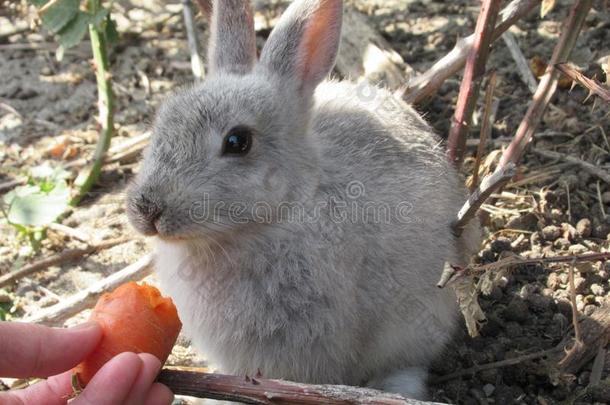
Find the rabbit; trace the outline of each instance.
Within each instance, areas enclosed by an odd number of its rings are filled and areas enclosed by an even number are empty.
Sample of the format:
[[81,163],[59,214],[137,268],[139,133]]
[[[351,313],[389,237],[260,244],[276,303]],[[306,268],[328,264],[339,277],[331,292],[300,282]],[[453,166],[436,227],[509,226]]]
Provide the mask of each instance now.
[[214,1],[208,59],[209,73],[205,81],[178,92],[163,103],[155,117],[153,134],[139,170],[128,190],[126,212],[134,228],[155,242],[155,269],[163,291],[173,297],[191,343],[222,373],[292,380],[305,383],[338,384],[372,387],[413,398],[425,398],[428,368],[454,334],[459,318],[455,294],[436,285],[445,261],[464,265],[479,244],[479,225],[469,225],[459,238],[449,228],[467,194],[461,177],[447,160],[441,141],[415,110],[388,91],[368,84],[327,80],[338,54],[343,7],[342,0],[295,0],[289,5],[257,58],[252,6],[245,0]]

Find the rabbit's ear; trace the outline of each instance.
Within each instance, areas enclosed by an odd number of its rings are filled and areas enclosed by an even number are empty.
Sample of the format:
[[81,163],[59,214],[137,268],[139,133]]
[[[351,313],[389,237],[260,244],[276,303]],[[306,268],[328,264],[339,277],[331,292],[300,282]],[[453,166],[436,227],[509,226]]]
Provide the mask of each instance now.
[[211,73],[224,72],[243,74],[248,73],[254,65],[256,60],[256,43],[253,10],[249,0],[214,0],[212,8],[211,31],[208,52],[209,69]]
[[261,57],[261,66],[291,82],[296,83],[300,91],[312,93],[315,88],[330,72],[333,68],[339,47],[343,7],[342,0],[296,0],[288,8],[271,34],[263,50]]

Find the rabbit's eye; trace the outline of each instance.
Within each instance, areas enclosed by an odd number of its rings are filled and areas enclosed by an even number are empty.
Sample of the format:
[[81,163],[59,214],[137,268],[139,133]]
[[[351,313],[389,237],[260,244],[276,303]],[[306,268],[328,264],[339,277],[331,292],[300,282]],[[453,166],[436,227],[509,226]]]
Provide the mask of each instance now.
[[242,126],[232,128],[226,136],[224,142],[222,154],[225,155],[243,155],[247,154],[251,147],[252,141],[252,129]]

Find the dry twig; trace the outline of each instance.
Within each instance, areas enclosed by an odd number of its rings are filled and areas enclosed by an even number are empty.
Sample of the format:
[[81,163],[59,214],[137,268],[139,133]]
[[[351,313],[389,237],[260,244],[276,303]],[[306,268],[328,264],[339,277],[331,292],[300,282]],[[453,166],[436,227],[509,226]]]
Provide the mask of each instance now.
[[492,37],[500,5],[500,0],[483,0],[475,29],[473,45],[469,53],[459,93],[458,99],[449,134],[447,147],[449,160],[457,167],[461,167],[465,152],[466,139],[478,97],[481,82],[484,76],[486,64],[492,42]]
[[557,364],[561,367],[571,361],[572,357],[582,351],[583,345],[576,299],[576,291],[574,277],[574,264],[573,262],[569,269],[569,284],[570,300],[572,312],[572,319],[574,331],[574,345],[565,353],[565,357]]
[[481,186],[473,193],[458,214],[457,219],[453,226],[454,232],[459,235],[462,229],[474,215],[476,211],[487,199],[493,193],[506,185],[509,180],[503,177],[510,170],[514,170],[535,132],[545,110],[556,90],[559,72],[554,66],[566,61],[575,44],[585,19],[591,7],[592,0],[578,0],[572,8],[564,24],[560,39],[554,50],[552,58],[545,74],[542,78],[536,92],[512,142],[503,153],[499,164],[495,172],[483,179]]
[[490,197],[492,193],[499,189],[509,182],[512,177],[516,174],[516,167],[513,163],[509,165],[483,178],[480,185],[473,191],[458,213],[456,221],[452,225],[453,232],[457,235],[460,235],[463,229],[474,216],[482,204]]
[[496,362],[478,365],[446,375],[440,377],[433,380],[432,382],[436,384],[467,376],[471,376],[482,371],[515,365],[526,361],[538,359],[550,355],[557,351],[555,347],[554,349],[546,350],[534,353],[524,355]]
[[538,83],[531,70],[527,61],[522,52],[514,35],[509,30],[502,35],[504,42],[509,50],[517,66],[521,78],[531,92],[535,94],[538,84]]
[[493,71],[490,76],[486,91],[482,122],[476,156],[471,187],[470,191],[472,192],[478,187],[480,165],[488,138],[491,132],[493,123],[491,119],[493,107],[493,98],[496,86],[497,75],[495,71]]
[[55,266],[66,262],[74,260],[101,250],[108,249],[112,247],[129,241],[131,239],[125,238],[118,238],[115,239],[103,241],[97,244],[90,245],[84,248],[79,248],[67,250],[25,266],[18,270],[11,272],[0,277],[0,287],[3,287],[35,272],[43,270],[51,266]]
[[488,271],[496,271],[503,268],[518,265],[530,265],[556,263],[569,263],[584,262],[605,261],[610,260],[610,252],[601,252],[599,253],[590,253],[578,255],[555,256],[527,259],[517,255],[511,255],[492,263],[482,265],[462,267],[454,265],[445,265],[441,280],[437,285],[440,289],[444,287],[457,277],[482,274]]
[[424,402],[405,398],[399,395],[366,388],[336,385],[311,385],[279,380],[224,375],[177,370],[163,369],[157,380],[169,387],[175,394],[229,401],[235,401],[248,404],[263,405],[286,405],[290,404],[311,405],[348,405],[352,404],[399,405],[434,405],[439,403]]
[[584,161],[573,156],[552,151],[535,148],[531,151],[539,155],[549,159],[557,160],[561,160],[578,166],[589,173],[599,178],[609,184],[610,184],[610,173],[607,171],[591,163]]
[[567,373],[574,374],[596,357],[599,352],[599,347],[606,347],[610,339],[610,305],[607,301],[596,309],[593,314],[587,317],[582,317],[579,323],[579,335],[581,343],[577,348],[574,344],[569,351],[569,356],[565,354],[565,348],[572,343],[574,339],[570,333],[556,348],[561,350],[558,354],[561,358],[555,357],[552,361],[552,365],[556,364],[560,366],[560,371]]
[[610,102],[610,89],[600,83],[596,80],[590,79],[580,72],[568,64],[562,63],[563,64],[558,64],[554,67],[574,81],[579,83],[579,84],[587,89],[592,93],[595,94],[607,102]]
[[554,67],[558,64],[566,62],[575,44],[584,22],[592,4],[592,0],[578,0],[572,8],[564,24],[559,41],[555,48],[546,72],[542,78],[527,112],[521,123],[513,140],[502,156],[499,166],[504,167],[510,162],[517,164],[533,136],[536,130],[544,112],[555,92],[560,72]]
[[[448,54],[443,57],[424,73],[415,77],[404,89],[400,91],[398,95],[402,97],[409,103],[415,104],[420,102],[434,94],[447,79],[457,73],[464,65],[468,55],[473,46],[475,38],[474,34],[459,40],[455,46]],[[492,40],[494,41],[502,35],[512,25],[540,4],[541,0],[512,0],[500,13],[500,19],[493,32]]]
[[23,320],[26,322],[38,323],[48,325],[59,325],[69,318],[94,305],[100,295],[107,291],[112,290],[124,283],[129,281],[140,280],[152,273],[152,255],[146,255],[134,263],[104,279],[90,287],[80,292],[53,306],[46,308],[34,315],[28,317]]

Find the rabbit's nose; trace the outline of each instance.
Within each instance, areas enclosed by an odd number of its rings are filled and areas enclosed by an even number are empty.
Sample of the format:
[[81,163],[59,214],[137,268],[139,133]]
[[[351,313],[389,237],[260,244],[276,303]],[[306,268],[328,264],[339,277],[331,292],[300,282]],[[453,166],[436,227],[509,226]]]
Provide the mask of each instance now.
[[151,199],[145,195],[142,194],[132,202],[132,207],[134,210],[136,215],[132,215],[132,222],[139,231],[146,235],[154,235],[158,234],[157,223],[160,217],[162,216],[164,208],[160,203]]

